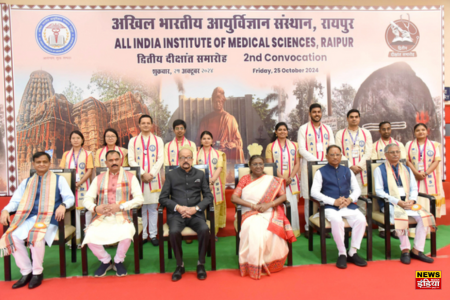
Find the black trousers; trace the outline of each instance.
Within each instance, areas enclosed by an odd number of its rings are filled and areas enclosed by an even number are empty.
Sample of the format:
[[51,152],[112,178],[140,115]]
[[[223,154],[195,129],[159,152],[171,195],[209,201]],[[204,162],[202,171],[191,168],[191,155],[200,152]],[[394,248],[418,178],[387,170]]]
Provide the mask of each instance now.
[[190,218],[183,218],[178,214],[172,214],[168,216],[169,235],[169,239],[173,249],[177,263],[177,266],[181,266],[183,263],[182,255],[183,257],[182,248],[182,237],[181,233],[185,227],[189,227],[197,233],[198,241],[198,248],[199,262],[203,264],[205,263],[205,258],[210,236],[209,229],[204,219],[199,217],[195,215]]

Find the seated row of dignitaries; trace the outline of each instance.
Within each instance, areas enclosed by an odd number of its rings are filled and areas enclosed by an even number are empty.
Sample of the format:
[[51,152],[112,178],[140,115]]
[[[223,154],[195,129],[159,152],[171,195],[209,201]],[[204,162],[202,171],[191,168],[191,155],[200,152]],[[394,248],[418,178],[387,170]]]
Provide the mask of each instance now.
[[204,172],[193,167],[194,157],[194,151],[190,147],[184,146],[179,150],[178,157],[179,167],[166,174],[166,179],[159,199],[159,203],[167,208],[167,223],[169,227],[169,239],[175,254],[177,266],[175,271],[172,276],[172,281],[177,281],[181,279],[185,269],[183,260],[182,243],[182,237],[181,233],[185,227],[189,227],[197,233],[198,239],[198,251],[199,255],[197,267],[197,279],[204,280],[207,276],[204,265],[209,239],[209,229],[206,223],[205,212],[209,205],[213,203],[213,196],[207,182]]
[[[428,263],[432,263],[433,259],[423,254],[428,227],[434,232],[436,229],[434,216],[420,205],[416,203],[418,195],[418,186],[414,175],[411,169],[399,161],[401,156],[402,151],[399,145],[393,143],[388,145],[383,149],[386,159],[385,163],[376,168],[374,172],[375,185],[375,189],[377,196],[388,199],[390,203],[390,222],[395,225],[395,229],[400,240],[401,258],[402,263],[409,264],[412,258],[420,260]],[[413,217],[417,223],[416,231],[414,241],[414,247],[412,250],[408,236],[408,217]],[[384,213],[384,202],[379,200],[380,211]]]
[[[83,245],[87,244],[95,256],[100,260],[101,264],[95,273],[95,277],[103,277],[109,269],[114,269],[117,276],[126,276],[127,272],[123,264],[128,249],[130,245],[136,230],[132,221],[131,209],[139,206],[144,203],[144,199],[139,181],[133,173],[124,170],[121,166],[122,159],[120,153],[114,150],[109,150],[106,155],[106,161],[107,171],[97,176],[93,181],[85,197],[83,205],[88,211],[92,212],[92,220],[86,230],[86,235],[83,241]],[[103,245],[108,245],[118,243],[114,262],[111,261],[111,256],[105,250]]]
[[[335,145],[331,145],[326,150],[326,159],[329,162],[315,173],[311,190],[311,197],[325,203],[325,217],[331,224],[332,234],[337,246],[339,252],[339,256],[336,265],[338,268],[345,269],[348,261],[362,267],[367,265],[366,261],[357,255],[357,251],[360,247],[366,226],[366,221],[365,217],[358,208],[357,202],[361,192],[359,185],[353,172],[347,167],[340,165],[342,157],[341,148]],[[347,253],[344,240],[345,236],[344,222],[342,218],[346,218],[347,222],[352,228],[352,232],[351,247]]]
[[[20,280],[13,285],[13,290],[27,285],[31,289],[40,286],[43,278],[43,262],[45,251],[45,243],[51,246],[55,238],[58,228],[57,223],[64,218],[66,209],[74,205],[74,196],[66,180],[62,177],[50,171],[50,156],[44,152],[38,152],[33,155],[32,165],[36,171],[34,175],[22,181],[18,188],[14,193],[9,203],[1,212],[0,223],[5,226],[10,224],[9,228],[0,239],[0,256],[13,255],[22,276]],[[33,260],[31,261],[26,248],[25,242],[29,245]],[[10,212],[16,212],[11,223]]]

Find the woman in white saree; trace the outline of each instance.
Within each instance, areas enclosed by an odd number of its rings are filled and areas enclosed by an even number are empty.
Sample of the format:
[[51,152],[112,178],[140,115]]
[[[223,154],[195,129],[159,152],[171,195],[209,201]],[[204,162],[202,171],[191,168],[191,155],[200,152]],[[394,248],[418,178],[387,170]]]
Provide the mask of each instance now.
[[284,213],[284,209],[280,204],[286,201],[285,187],[285,183],[284,179],[264,174],[264,161],[262,156],[255,155],[250,158],[249,163],[251,173],[242,177],[232,196],[231,201],[235,204],[241,205],[243,214],[241,227],[239,253],[239,261],[241,276],[249,275],[251,278],[259,279],[263,273],[269,275],[274,272],[280,271],[283,267],[288,254],[288,247],[287,242],[293,242],[296,240],[290,224]]

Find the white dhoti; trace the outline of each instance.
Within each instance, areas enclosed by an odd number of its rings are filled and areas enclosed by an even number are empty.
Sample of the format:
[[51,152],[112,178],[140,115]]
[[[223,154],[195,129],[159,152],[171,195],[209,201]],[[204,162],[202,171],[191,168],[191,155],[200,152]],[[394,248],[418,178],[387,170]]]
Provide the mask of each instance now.
[[[87,244],[106,245],[114,244],[123,240],[129,239],[132,240],[135,233],[135,228],[133,224],[126,221],[117,221],[115,216],[108,216],[104,217],[103,221],[97,224],[91,224],[86,231],[85,237],[83,241],[83,245]],[[121,215],[121,212],[116,213]]]
[[[428,228],[424,227],[422,220],[418,212],[411,210],[405,210],[408,217],[412,217],[417,221],[417,226],[415,229],[414,248],[420,252],[424,251],[425,244]],[[408,235],[399,235],[400,245],[401,250],[407,249],[411,249],[411,246]],[[394,224],[394,207],[391,205],[389,210],[390,214],[390,220],[391,224]],[[384,212],[384,206],[380,211]]]
[[331,224],[332,234],[340,255],[346,255],[345,238],[345,224],[343,219],[344,217],[352,228],[351,248],[360,249],[361,242],[363,238],[365,232],[366,226],[366,219],[362,213],[357,209],[350,209],[346,207],[339,210],[335,210],[330,208],[325,209],[325,217]]
[[301,236],[300,235],[300,224],[299,220],[298,203],[298,197],[297,195],[293,195],[290,189],[288,187],[286,190],[286,194],[287,200],[290,204],[291,208],[291,224],[295,237]]
[[52,224],[49,224],[44,240],[36,243],[35,246],[29,246],[32,254],[33,261],[32,263],[25,245],[25,240],[27,239],[29,232],[35,224],[37,216],[34,216],[28,219],[13,232],[12,235],[15,247],[15,252],[11,255],[13,255],[22,275],[27,275],[33,272],[33,275],[40,275],[43,271],[43,262],[45,251],[45,243],[51,246],[57,233],[58,227]]

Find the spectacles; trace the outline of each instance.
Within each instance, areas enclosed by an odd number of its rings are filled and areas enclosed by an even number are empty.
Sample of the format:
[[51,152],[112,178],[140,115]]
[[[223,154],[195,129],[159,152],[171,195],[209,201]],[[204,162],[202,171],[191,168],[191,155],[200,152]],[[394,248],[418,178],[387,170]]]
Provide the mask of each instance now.
[[115,134],[114,136],[110,135],[112,136],[106,136],[106,138],[111,139],[116,138]]
[[265,165],[262,163],[256,163],[251,165],[254,167],[261,167]]
[[399,154],[402,152],[400,151],[391,151],[389,152],[385,152],[391,154],[393,155],[394,154]]
[[193,157],[179,157],[179,160],[189,160],[193,159]]
[[175,131],[183,131],[186,129],[183,127],[177,127],[176,126]]
[[327,154],[331,157],[338,157],[342,156],[342,154]]

